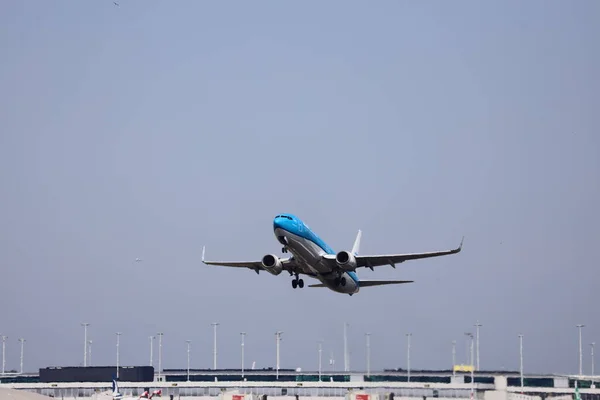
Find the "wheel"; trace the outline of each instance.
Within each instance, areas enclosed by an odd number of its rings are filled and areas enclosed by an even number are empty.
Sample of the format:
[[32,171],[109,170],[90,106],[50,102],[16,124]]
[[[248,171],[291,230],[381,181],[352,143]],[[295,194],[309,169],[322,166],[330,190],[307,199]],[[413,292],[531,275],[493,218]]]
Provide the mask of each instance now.
[[287,253],[287,250],[284,246],[282,249],[282,253]]
[[295,278],[293,281],[292,279],[292,286],[294,289],[297,288],[298,282]]
[[341,286],[345,286],[346,284],[346,278],[344,277],[343,276],[340,280]]
[[298,284],[299,287],[302,288],[304,287],[304,283],[303,279],[299,279]]

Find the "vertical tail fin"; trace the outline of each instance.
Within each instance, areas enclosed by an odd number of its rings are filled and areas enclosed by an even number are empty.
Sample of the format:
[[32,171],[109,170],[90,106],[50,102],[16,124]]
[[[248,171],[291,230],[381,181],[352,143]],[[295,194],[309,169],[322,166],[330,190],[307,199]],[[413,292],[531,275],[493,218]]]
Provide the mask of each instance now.
[[358,255],[358,254],[360,247],[361,236],[362,234],[361,230],[358,230],[358,231],[352,250],[352,254],[354,255]]
[[122,396],[120,392],[119,391],[117,382],[115,378],[113,378],[112,385],[113,392],[112,393],[112,397],[117,400],[122,398]]

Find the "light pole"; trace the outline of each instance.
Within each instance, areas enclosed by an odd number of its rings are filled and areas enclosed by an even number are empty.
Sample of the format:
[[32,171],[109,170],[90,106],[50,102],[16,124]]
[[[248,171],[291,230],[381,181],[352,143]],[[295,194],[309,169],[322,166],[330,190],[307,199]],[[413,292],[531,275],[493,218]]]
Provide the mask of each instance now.
[[407,382],[410,382],[410,339],[412,335],[412,333],[408,333],[406,334],[407,338]]
[[322,340],[318,342],[318,364],[319,382],[323,381],[322,380]]
[[524,382],[523,371],[523,334],[519,334],[520,344],[520,378],[521,390],[521,394],[523,391]]
[[81,327],[82,325],[84,328],[84,367],[88,366],[87,365],[87,327],[91,324],[87,323],[81,323]]
[[186,340],[187,346],[187,382],[190,382],[190,345],[191,341],[190,340]]
[[582,357],[582,333],[581,329],[586,326],[583,324],[579,324],[575,326],[578,328],[579,328],[579,376],[582,376],[583,374]]
[[279,376],[280,358],[280,344],[282,331],[278,331],[275,333],[276,339],[276,378],[278,381]]
[[155,336],[149,336],[150,348],[150,366],[153,366],[153,342],[155,338]]
[[246,333],[244,332],[242,332],[240,333],[241,337],[241,368],[242,378],[244,378],[244,359],[245,341],[245,337]]
[[470,346],[467,347],[468,350],[470,347],[470,357],[468,357],[471,369],[471,398],[473,398],[473,384],[474,386],[473,378],[474,362],[473,357],[474,359],[473,348],[473,334],[469,332],[466,332],[465,335],[468,338],[470,338]]
[[116,332],[117,340],[116,344],[117,358],[116,367],[117,371],[116,374],[116,378],[119,379],[119,350],[120,338],[121,332]]
[[5,373],[5,346],[6,340],[8,337],[3,335],[1,336],[2,340],[2,375],[6,374]]
[[370,337],[371,333],[367,333],[365,334],[366,338],[366,344],[367,362],[367,376],[370,377]]
[[480,360],[479,356],[480,352],[479,347],[479,331],[481,326],[482,328],[482,324],[477,321],[478,322],[474,325],[476,328],[476,349],[477,357],[476,355],[477,363],[477,369],[479,372],[480,368],[480,364],[479,360]]
[[470,335],[471,341],[471,347],[470,345],[471,351],[471,399],[473,399],[474,395],[474,365],[473,367],[474,361],[474,349],[473,336],[472,334]]
[[213,370],[217,370],[217,327],[220,323],[214,322],[210,324],[212,325],[214,330],[213,337],[214,340],[213,345]]
[[595,342],[593,342],[590,344],[591,348],[591,375],[593,378],[595,370],[594,354],[594,350]]
[[332,373],[335,371],[335,361],[334,352],[332,351],[330,351],[330,364],[331,368],[330,369]]
[[456,342],[454,339],[452,342],[452,372],[454,377],[456,374],[455,370],[456,360]]
[[92,366],[92,340],[88,340],[89,350],[88,348],[89,365]]
[[[24,346],[24,342],[27,341],[23,338],[20,338],[18,339],[21,344],[20,353],[20,373],[23,374],[23,364]],[[593,349],[592,352],[593,354]]]
[[161,379],[161,375],[162,359],[162,338],[164,334],[164,333],[161,332],[157,333],[157,334],[159,338],[159,351],[158,370],[159,380]]
[[348,323],[344,323],[344,371],[347,372],[350,370],[349,357],[348,345],[347,334],[347,329],[350,325]]
[[470,359],[469,354],[469,337],[470,333],[468,332],[466,332],[464,333],[465,337],[465,359],[465,365],[468,365],[470,361],[468,360]]

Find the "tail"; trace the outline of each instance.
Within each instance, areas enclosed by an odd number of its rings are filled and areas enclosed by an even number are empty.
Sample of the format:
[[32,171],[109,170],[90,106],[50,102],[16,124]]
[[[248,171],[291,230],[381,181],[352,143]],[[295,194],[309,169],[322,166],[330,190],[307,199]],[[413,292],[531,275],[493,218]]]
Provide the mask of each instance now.
[[356,256],[359,252],[361,238],[362,234],[361,230],[358,230],[358,231],[354,244],[352,248],[352,254]]
[[118,399],[122,398],[122,396],[119,392],[118,389],[118,385],[116,379],[113,379],[112,384],[112,395],[113,399]]

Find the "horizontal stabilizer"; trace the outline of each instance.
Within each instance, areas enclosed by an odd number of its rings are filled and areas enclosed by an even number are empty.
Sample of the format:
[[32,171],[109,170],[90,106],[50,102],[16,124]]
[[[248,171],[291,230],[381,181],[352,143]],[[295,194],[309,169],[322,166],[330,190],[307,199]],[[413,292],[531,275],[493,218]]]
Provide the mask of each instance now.
[[[360,280],[359,283],[359,287],[364,287],[377,286],[395,284],[413,283],[415,281],[397,280],[392,280],[394,281],[386,280]],[[327,287],[327,286],[321,283],[320,284],[316,284],[308,285],[308,287]]]
[[364,281],[363,280],[359,281],[359,287],[379,286],[384,285],[397,284],[412,283],[415,281],[399,280],[391,280],[393,281],[387,280],[368,280]]

